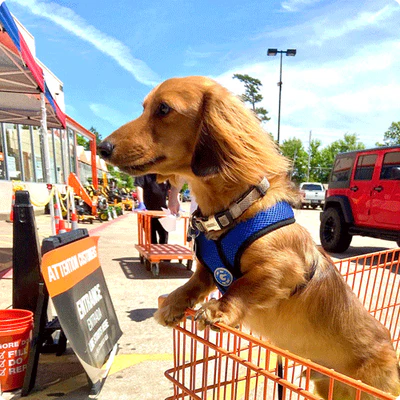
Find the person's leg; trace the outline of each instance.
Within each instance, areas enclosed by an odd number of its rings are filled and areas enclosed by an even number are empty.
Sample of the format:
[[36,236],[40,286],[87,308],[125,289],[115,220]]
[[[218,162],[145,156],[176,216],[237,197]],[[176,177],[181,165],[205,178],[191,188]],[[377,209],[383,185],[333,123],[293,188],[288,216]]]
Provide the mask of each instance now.
[[159,243],[162,244],[167,244],[168,242],[168,233],[161,225],[161,228],[159,232]]
[[156,224],[154,224],[156,228],[155,228],[158,234],[159,239],[158,243],[161,244],[167,244],[168,242],[168,232],[163,228],[158,219],[153,219],[155,223]]
[[158,219],[154,218],[152,218],[151,221],[151,242],[152,244],[156,244],[158,243],[157,238],[157,227],[159,224],[159,223]]

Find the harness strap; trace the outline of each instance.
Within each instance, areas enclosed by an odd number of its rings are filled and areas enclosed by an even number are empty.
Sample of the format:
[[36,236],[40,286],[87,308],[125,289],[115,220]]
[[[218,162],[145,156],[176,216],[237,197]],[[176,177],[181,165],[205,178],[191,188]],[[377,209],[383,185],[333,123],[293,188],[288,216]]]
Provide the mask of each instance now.
[[202,216],[201,211],[198,209],[192,214],[191,223],[195,228],[202,232],[218,231],[233,224],[235,220],[239,217],[257,200],[265,195],[270,185],[268,180],[265,176],[257,186],[253,186],[238,199],[231,204],[228,209],[225,210],[208,217]]
[[225,233],[218,240],[208,240],[202,231],[196,239],[196,255],[203,264],[213,273],[215,281],[221,293],[225,293],[228,288],[234,281],[242,276],[240,265],[240,261],[244,252],[251,243],[268,233],[281,227],[291,224],[295,222],[293,210],[289,204],[285,202],[279,202],[272,207],[257,214],[251,219],[241,222]]

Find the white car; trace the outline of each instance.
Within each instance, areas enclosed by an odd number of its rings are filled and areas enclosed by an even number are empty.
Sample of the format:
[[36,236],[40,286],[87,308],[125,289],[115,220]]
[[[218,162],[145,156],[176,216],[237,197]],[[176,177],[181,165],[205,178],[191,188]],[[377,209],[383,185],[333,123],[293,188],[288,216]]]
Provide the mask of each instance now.
[[322,209],[325,201],[325,189],[322,183],[314,182],[302,182],[299,188],[301,196],[301,204],[302,208],[311,206],[311,208],[316,209],[319,205]]

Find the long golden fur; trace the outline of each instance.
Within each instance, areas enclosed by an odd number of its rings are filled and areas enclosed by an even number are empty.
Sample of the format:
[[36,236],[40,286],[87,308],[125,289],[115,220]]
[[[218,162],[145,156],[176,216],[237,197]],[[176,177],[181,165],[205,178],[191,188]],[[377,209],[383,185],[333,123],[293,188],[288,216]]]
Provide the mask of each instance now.
[[[390,393],[397,395],[399,390],[398,362],[387,330],[367,312],[343,280],[327,255],[319,251],[306,230],[297,223],[276,230],[257,240],[247,248],[241,259],[242,275],[219,300],[212,300],[202,305],[198,313],[198,323],[201,328],[218,321],[233,326],[243,322],[254,331],[268,338],[278,346]],[[118,129],[106,139],[113,154],[105,154],[111,162],[127,173],[135,175],[154,173],[178,182],[182,178],[188,182],[203,214],[210,215],[225,209],[251,186],[258,184],[264,175],[269,179],[270,187],[265,197],[255,203],[238,220],[244,220],[280,201],[296,202],[296,195],[288,178],[288,163],[250,110],[224,88],[212,80],[203,77],[171,78],[153,89],[144,101],[144,111],[140,117]],[[200,262],[190,280],[170,294],[154,317],[163,325],[174,326],[183,316],[185,309],[201,302],[215,287],[212,274]],[[354,393],[344,387],[335,386],[334,400],[353,399]],[[315,386],[320,395],[326,398],[329,381],[322,377],[315,377]],[[306,277],[314,264],[317,272],[308,283]],[[224,231],[209,235],[215,239]],[[305,286],[294,294],[294,288]]]

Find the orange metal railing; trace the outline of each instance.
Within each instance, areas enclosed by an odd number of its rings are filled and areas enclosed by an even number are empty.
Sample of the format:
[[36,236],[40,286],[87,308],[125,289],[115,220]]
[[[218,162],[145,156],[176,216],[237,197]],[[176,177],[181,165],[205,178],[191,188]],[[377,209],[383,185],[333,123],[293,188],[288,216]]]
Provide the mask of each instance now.
[[[329,383],[325,389],[325,393],[319,393],[327,399],[354,400],[379,399],[394,400],[395,397],[358,381],[276,347],[244,330],[231,328],[217,323],[218,333],[210,329],[199,331],[194,320],[194,310],[188,310],[185,321],[175,328],[173,336],[174,354],[174,367],[165,372],[166,377],[174,383],[174,394],[166,400],[185,399],[208,400],[267,400],[278,399],[278,391],[281,390],[281,399],[307,399],[314,400],[322,398],[314,393],[314,386],[312,378],[325,377]],[[399,286],[400,280],[399,261],[400,249],[396,249],[349,258],[335,263],[347,282],[373,316],[383,323],[390,330],[395,349],[399,347],[399,329],[398,325],[400,310]],[[277,357],[282,357],[282,374],[278,373]]]

